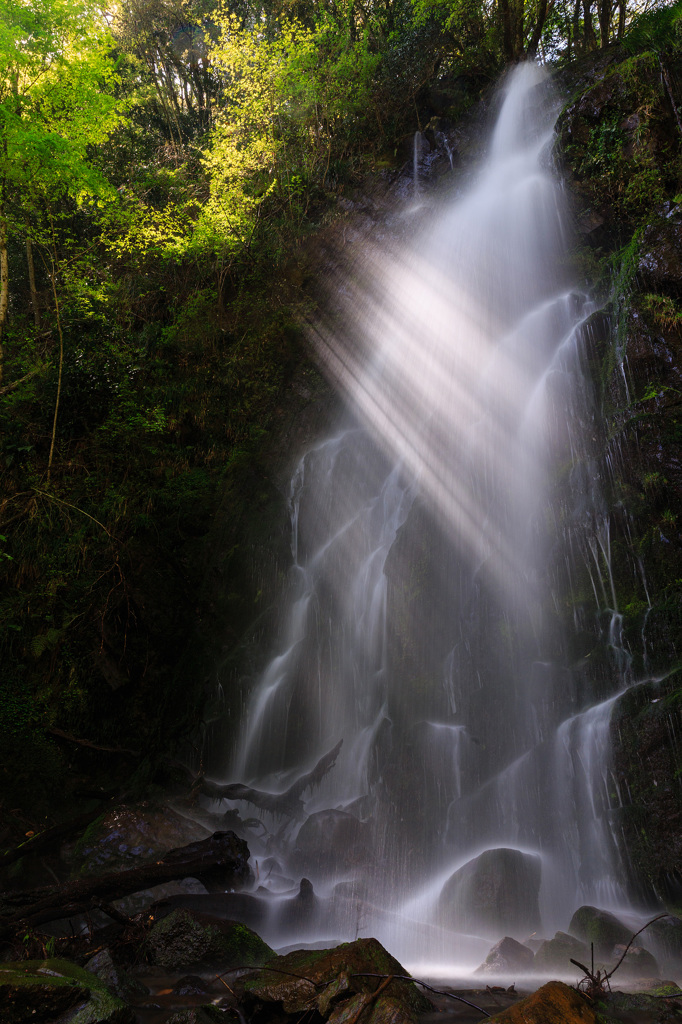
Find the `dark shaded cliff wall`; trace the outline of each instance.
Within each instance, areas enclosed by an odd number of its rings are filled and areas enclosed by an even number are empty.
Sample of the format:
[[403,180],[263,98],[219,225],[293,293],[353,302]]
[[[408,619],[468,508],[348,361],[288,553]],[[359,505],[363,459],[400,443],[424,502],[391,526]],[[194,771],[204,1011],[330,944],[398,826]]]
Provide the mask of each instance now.
[[586,337],[586,353],[595,395],[595,454],[601,486],[607,501],[611,562],[602,566],[603,575],[612,574],[623,629],[622,640],[627,657],[624,681],[639,683],[619,700],[612,719],[615,777],[620,827],[635,886],[641,893],[679,900],[682,842],[682,752],[678,743],[682,716],[682,680],[677,670],[682,650],[682,210],[682,128],[679,117],[682,56],[676,52],[630,54],[616,50],[558,77],[568,101],[558,121],[559,154],[581,241],[579,257],[585,279],[596,281],[606,303]]

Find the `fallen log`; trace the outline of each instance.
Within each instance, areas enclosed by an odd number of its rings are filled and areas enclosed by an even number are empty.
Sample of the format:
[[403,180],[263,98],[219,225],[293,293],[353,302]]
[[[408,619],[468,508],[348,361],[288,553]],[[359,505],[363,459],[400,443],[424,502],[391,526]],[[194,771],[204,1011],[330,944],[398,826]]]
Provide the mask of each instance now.
[[0,939],[10,935],[20,927],[35,927],[50,921],[74,916],[88,911],[97,906],[159,884],[190,876],[207,879],[219,877],[224,884],[235,885],[246,881],[251,873],[248,864],[249,853],[247,843],[232,832],[218,832],[207,838],[168,852],[161,860],[121,872],[114,872],[95,877],[88,877],[24,892],[2,894],[0,898]]

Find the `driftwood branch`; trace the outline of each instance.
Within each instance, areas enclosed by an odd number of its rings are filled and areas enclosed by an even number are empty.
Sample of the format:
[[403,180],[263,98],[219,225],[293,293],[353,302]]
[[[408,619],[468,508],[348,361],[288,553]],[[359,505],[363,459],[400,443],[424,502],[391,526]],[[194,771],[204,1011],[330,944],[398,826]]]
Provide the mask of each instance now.
[[127,748],[111,747],[97,744],[87,739],[78,738],[56,727],[50,727],[48,731],[57,737],[79,746],[102,752],[122,755],[137,758],[141,757],[141,752]]
[[263,810],[276,814],[300,818],[304,817],[304,809],[301,797],[306,790],[319,784],[333,767],[340,752],[343,740],[339,740],[335,747],[320,758],[311,771],[300,777],[285,791],[279,794],[262,791],[241,783],[222,784],[200,776],[194,776],[194,788],[206,795],[215,799],[244,800],[249,802]]
[[232,884],[244,882],[249,874],[247,844],[231,832],[217,832],[208,838],[169,852],[162,860],[120,872],[85,878],[20,893],[5,893],[0,900],[0,938],[10,935],[19,927],[33,927],[58,919],[72,917],[145,888],[188,876],[201,878],[219,873],[224,879],[226,875]]

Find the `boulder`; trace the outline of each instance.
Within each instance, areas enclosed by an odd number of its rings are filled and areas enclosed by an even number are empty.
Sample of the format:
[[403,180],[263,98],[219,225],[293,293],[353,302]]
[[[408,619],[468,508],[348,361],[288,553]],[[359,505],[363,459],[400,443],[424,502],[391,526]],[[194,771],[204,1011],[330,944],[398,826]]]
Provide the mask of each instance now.
[[328,809],[311,814],[300,828],[296,841],[296,851],[305,867],[329,868],[336,867],[342,870],[349,870],[366,862],[370,849],[370,823],[361,821],[349,812],[336,809]]
[[135,1024],[134,1012],[108,989],[96,976],[68,961],[60,959],[0,964],[0,1024],[15,1024],[29,1020],[35,1024],[75,1019],[92,1024]]
[[569,925],[569,933],[581,940],[589,947],[593,942],[595,955],[601,958],[610,958],[614,946],[621,943],[627,944],[632,937],[632,931],[618,919],[608,912],[591,906],[586,905],[579,908],[574,914]]
[[531,995],[491,1018],[497,1024],[552,1024],[599,1024],[600,1018],[584,996],[564,983],[557,981],[553,981],[546,984]]
[[[628,950],[623,961],[618,968],[618,974],[623,977],[640,978],[657,978],[659,974],[658,964],[654,956],[643,947],[633,945]],[[616,944],[612,951],[611,958],[614,964],[619,962],[626,949],[626,944]]]
[[85,969],[96,976],[109,990],[122,999],[128,1001],[136,997],[146,995],[149,990],[124,969],[115,963],[109,950],[105,948],[89,959]]
[[570,961],[575,958],[587,966],[590,965],[591,950],[585,943],[573,936],[558,930],[553,939],[542,942],[535,955],[534,969],[541,973],[569,973],[574,974],[576,969]]
[[126,870],[147,862],[159,860],[170,851],[208,837],[212,833],[202,825],[181,815],[170,807],[153,807],[146,803],[134,806],[119,806],[98,818],[87,828],[81,839],[63,846],[62,857],[69,866],[72,878]]
[[682,920],[670,914],[669,916],[651,924],[643,934],[641,938],[656,956],[661,964],[679,968],[682,957]]
[[[388,976],[406,975],[405,969],[373,938],[361,939],[326,950],[297,950],[273,960],[266,968],[242,976],[236,984],[242,995],[248,1018],[257,1005],[277,1004],[287,1014],[309,1014],[315,1005],[320,1015],[335,1024],[344,1024],[353,1020],[363,1005],[367,1006],[363,1013],[363,1024],[409,1024],[416,1020],[416,1015],[431,1010],[431,1004],[412,982],[392,979],[376,998],[369,999]],[[274,1019],[278,1012],[273,1008],[268,1015]]]
[[244,924],[178,909],[173,911],[153,926],[147,938],[147,952],[152,963],[168,969],[187,967],[200,964],[218,964],[225,967],[264,964],[275,956],[274,951],[254,932]]
[[541,870],[540,858],[511,849],[490,849],[470,861],[452,875],[444,885],[440,898],[441,917],[444,925],[460,931],[472,931],[486,935],[498,936],[501,930],[519,937],[537,929],[540,918],[538,902]]
[[531,949],[510,937],[505,937],[493,946],[486,957],[485,961],[476,969],[475,973],[480,974],[528,972],[533,969],[534,954]]
[[205,1005],[207,1006],[194,1007],[178,1010],[166,1019],[166,1024],[217,1024],[225,1019],[225,1012],[212,1005]]

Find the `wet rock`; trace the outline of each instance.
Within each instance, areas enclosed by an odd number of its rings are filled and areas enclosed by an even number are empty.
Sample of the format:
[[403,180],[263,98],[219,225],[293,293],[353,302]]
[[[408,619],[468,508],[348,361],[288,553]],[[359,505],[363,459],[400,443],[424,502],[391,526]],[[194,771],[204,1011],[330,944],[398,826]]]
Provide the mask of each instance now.
[[649,226],[645,229],[641,245],[641,253],[638,264],[638,273],[646,289],[657,292],[678,295],[682,294],[682,224],[669,221],[661,225]]
[[301,857],[303,864],[320,868],[337,867],[346,870],[364,863],[369,855],[370,844],[369,823],[363,822],[347,812],[335,809],[330,809],[317,812],[309,816],[300,829],[296,841],[297,854]]
[[161,859],[167,852],[206,838],[211,834],[210,830],[190,819],[184,817],[168,806],[154,808],[144,803],[138,806],[119,807],[102,816],[92,823],[78,842],[65,845],[62,850],[62,857],[70,867],[72,877],[97,875],[116,870],[126,870],[147,862]]
[[[628,950],[624,959],[618,968],[618,973],[622,976],[637,978],[655,978],[659,976],[659,969],[658,964],[654,956],[642,946],[631,946]],[[627,944],[616,944],[612,950],[611,959],[617,964],[625,952]]]
[[245,966],[265,963],[275,955],[272,949],[251,929],[240,923],[197,914],[186,910],[174,910],[153,926],[147,938],[147,946],[150,958],[154,964],[167,968],[185,967],[204,963],[225,966]]
[[682,1010],[682,999],[668,998],[679,991],[674,983],[667,983],[666,985],[643,992],[630,992],[614,991],[609,995],[607,1004],[608,1024],[612,1021],[621,1022],[647,1022],[647,1024],[668,1024],[672,1021],[680,1019],[680,1010]]
[[133,893],[123,899],[114,901],[114,906],[123,913],[131,917],[148,909],[152,904],[177,895],[207,895],[209,890],[196,878],[188,878],[166,883]]
[[[298,950],[277,958],[263,970],[243,976],[238,983],[249,1013],[257,1005],[280,1004],[284,1012],[293,1014],[309,1012],[314,1006],[324,1017],[329,1013],[335,1024],[351,1020],[361,1005],[358,997],[366,997],[375,992],[385,978],[392,975],[405,975],[407,971],[374,939],[361,939],[326,950]],[[416,1014],[430,1011],[431,1005],[412,982],[393,980],[372,1004],[371,1020],[376,1024],[384,1024],[413,1021]],[[367,1009],[364,1016],[369,1020],[370,1014]]]
[[176,1012],[166,1019],[166,1024],[217,1024],[217,1022],[224,1021],[225,1015],[223,1011],[213,1006],[208,1005],[206,1006],[187,1008]]
[[486,957],[484,963],[477,968],[475,973],[480,974],[526,972],[533,969],[534,954],[531,949],[510,937],[505,937],[493,946]]
[[682,920],[670,914],[669,916],[651,924],[643,934],[643,939],[662,964],[674,961],[677,967],[682,959]]
[[443,888],[440,899],[441,913],[444,923],[461,931],[474,930],[483,934],[498,934],[502,928],[512,935],[524,935],[537,928],[540,919],[538,902],[541,868],[539,857],[503,848],[486,851],[466,864],[452,875]]
[[175,910],[180,909],[199,914],[206,914],[222,920],[239,921],[260,933],[267,923],[272,907],[272,900],[252,893],[228,892],[208,895],[182,895],[172,896],[153,905],[152,911],[158,920]]
[[569,933],[586,943],[588,949],[593,942],[595,955],[601,958],[610,957],[613,949],[617,944],[629,942],[632,936],[632,931],[614,916],[608,912],[591,906],[585,905],[577,910],[572,917],[569,927]]
[[93,974],[66,960],[50,959],[42,961],[26,961],[0,965],[0,1021],[4,1024],[17,1024],[22,1021],[47,1022],[76,1019],[88,1024],[134,1024],[134,1013]]
[[547,973],[575,973],[575,966],[570,963],[571,959],[576,959],[589,966],[591,953],[589,947],[584,942],[573,936],[558,930],[553,939],[542,942],[537,951],[535,957],[534,967],[538,972]]
[[[622,817],[628,852],[640,879],[655,895],[662,894],[671,901],[682,898],[682,830],[679,825],[682,784],[682,748],[670,739],[676,735],[682,711],[682,672],[669,674],[661,683],[647,683],[626,692],[614,705],[611,733],[614,742],[614,761],[620,791],[629,794],[630,802],[623,810]],[[670,622],[666,628],[661,622],[657,646],[663,646],[666,637],[674,642],[680,619],[679,607],[669,609]],[[682,925],[671,924],[667,929],[667,940],[674,955],[682,954],[682,941],[674,937],[675,928],[680,936]],[[664,934],[665,924],[658,922],[643,933],[641,940],[648,947],[654,936]],[[652,620],[656,617],[651,613],[647,620],[647,635],[651,637]]]
[[115,963],[109,950],[105,948],[89,960],[85,969],[96,976],[110,991],[124,1000],[129,1000],[148,993],[148,989],[120,966]]
[[491,1020],[500,1024],[599,1024],[599,1018],[583,996],[562,982],[552,981],[543,986],[530,996],[494,1016]]
[[172,990],[174,994],[183,995],[189,995],[206,994],[208,990],[205,980],[199,976],[189,975],[178,980]]

